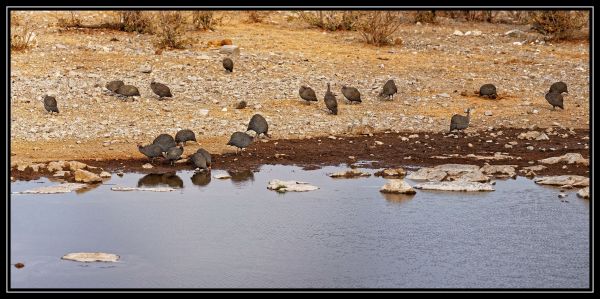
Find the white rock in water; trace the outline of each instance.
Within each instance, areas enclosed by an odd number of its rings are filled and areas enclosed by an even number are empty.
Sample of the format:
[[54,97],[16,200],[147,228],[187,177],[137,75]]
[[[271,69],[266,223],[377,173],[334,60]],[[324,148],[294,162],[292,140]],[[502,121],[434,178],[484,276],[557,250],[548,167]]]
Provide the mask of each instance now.
[[538,160],[538,162],[545,164],[554,164],[562,162],[565,162],[569,164],[578,163],[578,164],[589,165],[589,159],[584,159],[581,154],[577,153],[568,153],[564,155],[556,157],[552,157],[544,159]]
[[485,165],[480,169],[482,173],[483,173],[487,175],[492,175],[496,177],[508,177],[512,178],[516,177],[516,171],[514,166],[512,165]]
[[538,184],[549,185],[568,186],[581,187],[585,187],[589,186],[589,178],[583,176],[573,175],[563,175],[559,176],[548,176],[536,178],[535,177],[534,182]]
[[371,174],[363,172],[357,169],[353,169],[345,171],[339,172],[329,174],[327,175],[333,178],[344,178],[363,177],[369,177]]
[[283,181],[277,179],[269,181],[267,189],[279,192],[295,191],[298,192],[311,191],[319,189],[318,187],[311,185],[307,182],[291,181]]
[[577,193],[578,196],[585,199],[589,199],[589,187],[585,187],[585,188],[580,189]]
[[102,182],[102,181],[101,177],[94,173],[85,170],[79,169],[77,169],[74,173],[74,177],[76,182],[93,183]]
[[445,171],[437,169],[424,167],[417,171],[412,173],[407,176],[407,179],[416,180],[438,181],[442,181],[448,175]]
[[214,178],[221,179],[227,179],[231,178],[231,176],[227,174],[217,174],[213,176]]
[[406,176],[406,171],[402,168],[398,168],[394,169],[385,169],[382,171],[375,173],[375,175],[379,175],[385,178],[391,177],[402,178]]
[[475,192],[478,191],[495,191],[491,184],[486,183],[470,182],[431,182],[427,183],[419,184],[414,187],[417,189],[430,190],[453,191]]
[[389,179],[387,183],[383,186],[381,187],[380,192],[384,193],[401,194],[415,194],[416,192],[409,184],[402,179]]
[[146,169],[150,169],[153,168],[153,165],[149,163],[145,163],[147,164],[142,165],[142,168]]
[[86,184],[76,183],[66,183],[58,185],[42,187],[23,191],[19,192],[13,192],[13,194],[47,194],[62,193],[66,193],[74,191],[83,188],[87,186]]
[[152,188],[147,188],[129,187],[112,187],[111,190],[114,191],[141,191],[160,192],[168,192],[175,191],[175,189],[173,188],[164,187]]
[[116,262],[119,260],[119,256],[115,254],[106,253],[98,252],[93,253],[70,253],[62,257],[62,259],[75,261],[82,262]]
[[110,178],[112,176],[109,172],[103,171],[100,173],[100,177],[103,178]]
[[62,171],[56,171],[53,176],[54,177],[63,177],[67,175],[67,174],[71,172],[67,171],[64,171],[60,170]]
[[239,55],[240,53],[239,47],[236,45],[224,45],[220,48],[219,53],[222,54],[230,54]]

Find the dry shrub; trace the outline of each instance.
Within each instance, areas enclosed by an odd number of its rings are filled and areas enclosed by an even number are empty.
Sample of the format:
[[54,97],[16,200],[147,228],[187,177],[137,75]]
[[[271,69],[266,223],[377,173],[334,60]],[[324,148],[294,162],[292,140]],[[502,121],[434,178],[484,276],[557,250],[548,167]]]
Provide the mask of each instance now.
[[194,11],[192,15],[192,22],[196,30],[215,30],[217,25],[221,25],[222,21],[222,17],[216,18],[213,11]]
[[571,39],[576,37],[576,33],[588,24],[588,13],[584,11],[531,11],[529,14],[532,25],[532,29],[544,34],[549,40],[554,40]]
[[29,21],[24,21],[19,17],[13,13],[11,13],[10,25],[11,37],[10,39],[11,51],[23,51],[32,47],[36,45],[37,41],[36,34],[34,31],[34,27]]
[[152,21],[150,17],[147,12],[136,10],[129,10],[125,11],[119,11],[120,24],[122,25],[122,30],[128,32],[148,33],[152,33],[153,29],[151,25]]
[[309,11],[305,12],[300,12],[299,15],[302,20],[308,24],[312,26],[331,31],[344,30],[350,31],[356,29],[356,25],[359,21],[360,13],[356,11]]
[[361,14],[360,21],[358,27],[358,29],[365,40],[369,44],[373,44],[377,46],[387,45],[392,43],[391,36],[396,32],[400,25],[398,17],[399,12],[391,11],[369,11]]
[[493,18],[493,16],[492,11],[488,10],[479,11],[477,10],[469,10],[464,12],[465,18],[467,21],[492,22]]
[[177,11],[160,11],[157,15],[157,25],[156,32],[158,40],[157,48],[167,48],[182,49],[186,47],[189,42],[184,38],[185,30],[185,25],[182,13]]
[[267,17],[268,13],[267,11],[258,11],[254,10],[252,11],[248,11],[247,14],[247,19],[244,21],[247,23],[262,23],[266,17]]
[[74,13],[76,12],[71,11],[70,14],[70,18],[58,18],[57,26],[64,28],[74,27],[78,27],[81,26],[81,19]]
[[436,21],[436,15],[435,11],[417,11],[415,14],[414,18],[414,22],[429,23],[435,23]]

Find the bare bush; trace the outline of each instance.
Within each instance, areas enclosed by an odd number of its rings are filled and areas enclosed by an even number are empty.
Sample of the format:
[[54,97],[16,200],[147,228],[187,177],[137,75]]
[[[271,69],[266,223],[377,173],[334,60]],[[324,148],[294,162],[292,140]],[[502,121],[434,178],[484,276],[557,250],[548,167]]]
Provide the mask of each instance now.
[[222,21],[222,17],[220,18],[216,18],[213,11],[194,11],[192,15],[192,22],[196,30],[215,30],[216,26],[220,25]]
[[400,25],[398,18],[399,12],[391,11],[369,11],[361,14],[358,29],[367,43],[379,46],[390,44],[392,43],[391,36],[396,32]]
[[436,21],[436,12],[434,11],[416,11],[414,17],[414,22],[429,23],[435,23]]
[[119,21],[121,25],[122,30],[128,32],[149,33],[153,33],[153,29],[151,25],[152,21],[150,17],[147,12],[136,10],[131,11],[119,11]]
[[584,11],[531,11],[529,15],[531,19],[532,29],[537,31],[545,35],[549,39],[559,40],[576,38],[579,31],[588,24],[588,13]]
[[299,15],[302,20],[308,24],[312,26],[331,31],[344,30],[350,31],[356,29],[356,25],[359,20],[360,13],[356,11],[307,11],[303,12],[300,12]]
[[158,40],[157,46],[159,49],[168,48],[181,49],[187,47],[188,41],[184,37],[185,26],[184,19],[181,12],[177,11],[159,11],[157,17],[156,33]]
[[252,10],[254,11],[248,11],[247,14],[247,19],[244,21],[247,23],[262,23],[266,17],[268,13],[267,11],[258,11]]
[[23,51],[35,46],[37,41],[36,34],[34,31],[34,27],[29,21],[24,21],[13,13],[11,13],[10,26],[11,35],[10,38],[11,51]]
[[74,27],[78,27],[81,26],[81,20],[75,12],[71,11],[70,14],[70,18],[58,18],[57,26],[64,28]]

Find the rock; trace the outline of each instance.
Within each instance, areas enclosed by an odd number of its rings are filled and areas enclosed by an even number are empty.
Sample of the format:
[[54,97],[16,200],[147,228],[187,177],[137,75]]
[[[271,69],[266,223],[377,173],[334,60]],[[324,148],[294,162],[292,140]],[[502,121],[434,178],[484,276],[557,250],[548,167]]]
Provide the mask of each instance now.
[[419,184],[414,187],[417,189],[430,190],[453,191],[463,191],[467,192],[486,191],[494,191],[492,185],[487,183],[469,182],[429,182],[425,183]]
[[119,260],[119,256],[115,254],[106,253],[98,252],[93,253],[70,253],[62,257],[62,259],[75,261],[82,262],[116,262]]
[[450,98],[450,95],[446,93],[442,93],[437,95],[439,97],[447,98]]
[[564,186],[566,185],[576,187],[585,187],[589,186],[589,178],[583,176],[573,175],[563,175],[559,176],[548,176],[536,178],[535,177],[534,182],[538,184],[549,185],[553,185]]
[[535,138],[535,140],[539,140],[537,141],[543,140],[547,140],[551,139],[544,133],[541,133],[540,135]]
[[153,165],[149,163],[145,163],[147,164],[142,165],[142,168],[146,169],[150,169],[153,168]]
[[19,192],[13,192],[13,194],[45,194],[66,193],[71,192],[79,189],[84,188],[88,185],[85,184],[75,183],[66,183],[58,185],[42,187],[23,191]]
[[86,168],[89,166],[87,164],[77,161],[69,161],[64,164],[72,171],[73,171]]
[[74,175],[75,181],[80,182],[89,183],[93,183],[102,182],[102,181],[101,177],[96,174],[93,173],[82,169],[79,169],[75,170]]
[[478,168],[477,170],[470,172],[466,172],[462,173],[456,177],[457,176],[450,176],[450,175],[446,177],[446,180],[452,181],[471,182],[482,182],[482,183],[491,181],[490,180],[490,178],[482,173]]
[[523,139],[530,140],[538,138],[542,133],[537,131],[527,131],[529,132],[519,134],[517,138],[523,140]]
[[556,157],[552,157],[544,159],[538,160],[538,162],[545,164],[554,164],[558,163],[563,162],[570,164],[574,164],[574,163],[586,165],[586,166],[589,165],[589,159],[584,159],[581,154],[577,153],[568,153],[564,155]]
[[387,183],[383,186],[381,187],[380,192],[384,193],[401,194],[415,194],[416,192],[409,184],[402,179],[389,179]]
[[46,164],[42,163],[38,163],[40,164],[32,164],[28,166],[35,172],[37,172],[41,169],[42,169],[46,168]]
[[226,174],[217,174],[213,176],[214,178],[221,179],[227,179],[231,178],[231,176]]
[[412,173],[407,176],[407,179],[416,180],[438,181],[442,181],[448,175],[445,171],[433,168],[431,168],[423,167],[417,171]]
[[450,176],[456,176],[469,172],[474,172],[479,171],[479,167],[475,165],[463,164],[444,164],[433,167],[436,169],[441,170],[445,172]]
[[139,69],[140,72],[145,73],[151,73],[152,71],[152,67],[153,66],[145,64],[147,65],[142,65]]
[[239,47],[235,45],[224,45],[220,48],[219,53],[222,54],[228,54],[239,55],[240,53]]
[[123,187],[119,186],[117,187],[112,187],[111,190],[114,191],[141,191],[160,192],[167,192],[174,191],[177,189],[166,187],[149,188],[127,187]]
[[102,171],[99,176],[102,178],[110,178],[112,176],[109,172],[103,171]]
[[279,192],[295,191],[298,192],[311,191],[319,189],[318,187],[311,185],[307,182],[291,181],[283,181],[277,179],[269,181],[267,189]]
[[207,116],[209,114],[209,110],[207,109],[200,109],[199,111],[199,115],[202,116]]
[[375,144],[378,145],[383,145],[384,143],[380,141],[375,141]]
[[482,173],[496,177],[501,178],[505,178],[509,177],[511,178],[515,178],[517,174],[515,169],[514,166],[510,165],[485,165],[480,169]]
[[492,116],[493,114],[493,112],[488,110],[484,112],[484,115],[487,116]]
[[67,171],[64,171],[60,170],[62,171],[56,171],[56,173],[54,173],[53,177],[64,177],[71,172]]
[[482,35],[482,32],[478,30],[474,30],[472,33],[473,36],[478,36]]
[[459,36],[463,36],[465,34],[459,30],[455,30],[453,33],[453,35]]
[[327,175],[333,178],[346,178],[363,177],[367,177],[371,176],[371,174],[363,172],[357,169],[353,169],[345,171],[339,172],[329,174]]
[[519,171],[522,171],[520,172],[531,171],[538,171],[538,172],[543,170],[547,168],[546,166],[542,165],[534,165],[536,166],[531,166],[523,167],[523,169]]
[[589,187],[586,187],[581,189],[577,192],[577,196],[578,196],[585,199],[589,199]]
[[527,146],[526,149],[531,151],[535,149],[534,148],[533,146]]
[[392,177],[400,178],[404,178],[406,175],[406,171],[402,168],[397,168],[395,169],[385,169],[381,171],[375,173],[375,176],[381,176],[385,178]]
[[47,169],[49,172],[62,171],[64,167],[65,168],[67,167],[65,161],[53,161],[55,162],[50,162],[47,167]]

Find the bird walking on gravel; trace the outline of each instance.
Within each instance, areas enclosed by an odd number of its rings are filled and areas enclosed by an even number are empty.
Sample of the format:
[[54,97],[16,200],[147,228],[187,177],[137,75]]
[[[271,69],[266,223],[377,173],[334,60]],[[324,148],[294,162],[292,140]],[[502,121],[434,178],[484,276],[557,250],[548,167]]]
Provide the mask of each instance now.
[[50,112],[50,114],[53,114],[54,112],[59,113],[58,107],[57,106],[57,102],[55,98],[55,97],[50,96],[46,95],[44,98],[44,107],[47,112]]
[[472,109],[468,108],[466,111],[467,115],[465,116],[457,114],[453,115],[451,119],[450,128],[450,133],[454,130],[462,130],[466,129],[469,125],[470,119],[470,113]]
[[106,84],[106,89],[107,89],[115,94],[120,87],[125,85],[123,81],[119,80],[115,80],[117,81],[111,81]]
[[497,98],[497,94],[496,87],[492,84],[485,84],[480,87],[479,94],[482,97],[490,98],[491,99],[495,99]]
[[301,86],[299,90],[299,94],[302,99],[306,101],[307,104],[310,104],[311,101],[318,101],[315,91],[312,88],[304,86]]
[[229,141],[227,145],[235,146],[236,148],[236,155],[238,154],[237,147],[238,149],[239,147],[240,151],[244,148],[248,146],[252,143],[253,139],[251,136],[243,132],[234,132],[231,136]]
[[550,92],[546,93],[545,98],[546,99],[548,103],[552,105],[552,110],[555,110],[555,107],[558,107],[564,110],[563,101],[563,96],[562,94],[557,92],[549,91]]
[[397,92],[397,88],[395,84],[394,80],[390,79],[385,83],[381,92],[379,95],[381,97],[385,96],[386,97],[390,97],[393,101],[393,97]]
[[152,144],[144,146],[140,144],[138,144],[138,150],[143,154],[150,159],[151,159],[151,162],[154,162],[154,159],[161,156],[162,154],[162,149],[156,144]]
[[344,85],[341,90],[341,91],[345,98],[349,100],[351,104],[352,103],[355,102],[360,103],[362,102],[360,93],[357,88],[352,87],[348,87]]
[[254,114],[256,115],[253,115],[248,125],[247,130],[248,131],[252,130],[252,131],[256,132],[256,138],[257,138],[262,134],[270,138],[269,134],[268,133],[268,124],[266,120],[263,116],[259,114]]
[[161,134],[155,138],[153,142],[153,144],[157,145],[161,148],[162,152],[166,152],[169,149],[178,145],[172,136],[168,134]]
[[233,72],[233,67],[234,65],[232,59],[231,59],[227,57],[225,58],[224,58],[222,62],[223,66],[227,71],[232,72]]
[[178,144],[183,143],[185,146],[186,141],[193,141],[197,142],[195,135],[195,133],[191,130],[187,129],[183,129],[179,131],[178,131],[175,136],[175,142]]
[[338,111],[337,106],[337,101],[335,95],[331,92],[330,87],[330,83],[328,83],[327,86],[327,90],[324,99],[326,106],[329,109],[333,115],[337,115]]
[[175,161],[181,159],[181,155],[182,155],[184,150],[182,145],[177,147],[172,147],[169,149],[164,153],[162,153],[163,156],[170,161],[170,165],[173,166]]
[[139,90],[134,86],[130,85],[122,85],[117,89],[116,93],[123,96],[127,97],[136,96],[140,96]]
[[549,91],[562,94],[563,93],[568,93],[567,84],[561,81],[560,81],[552,84]]
[[159,100],[162,100],[162,98],[167,97],[172,97],[172,94],[169,88],[169,87],[164,84],[153,81],[152,81],[150,85],[151,88],[154,93],[159,96]]

